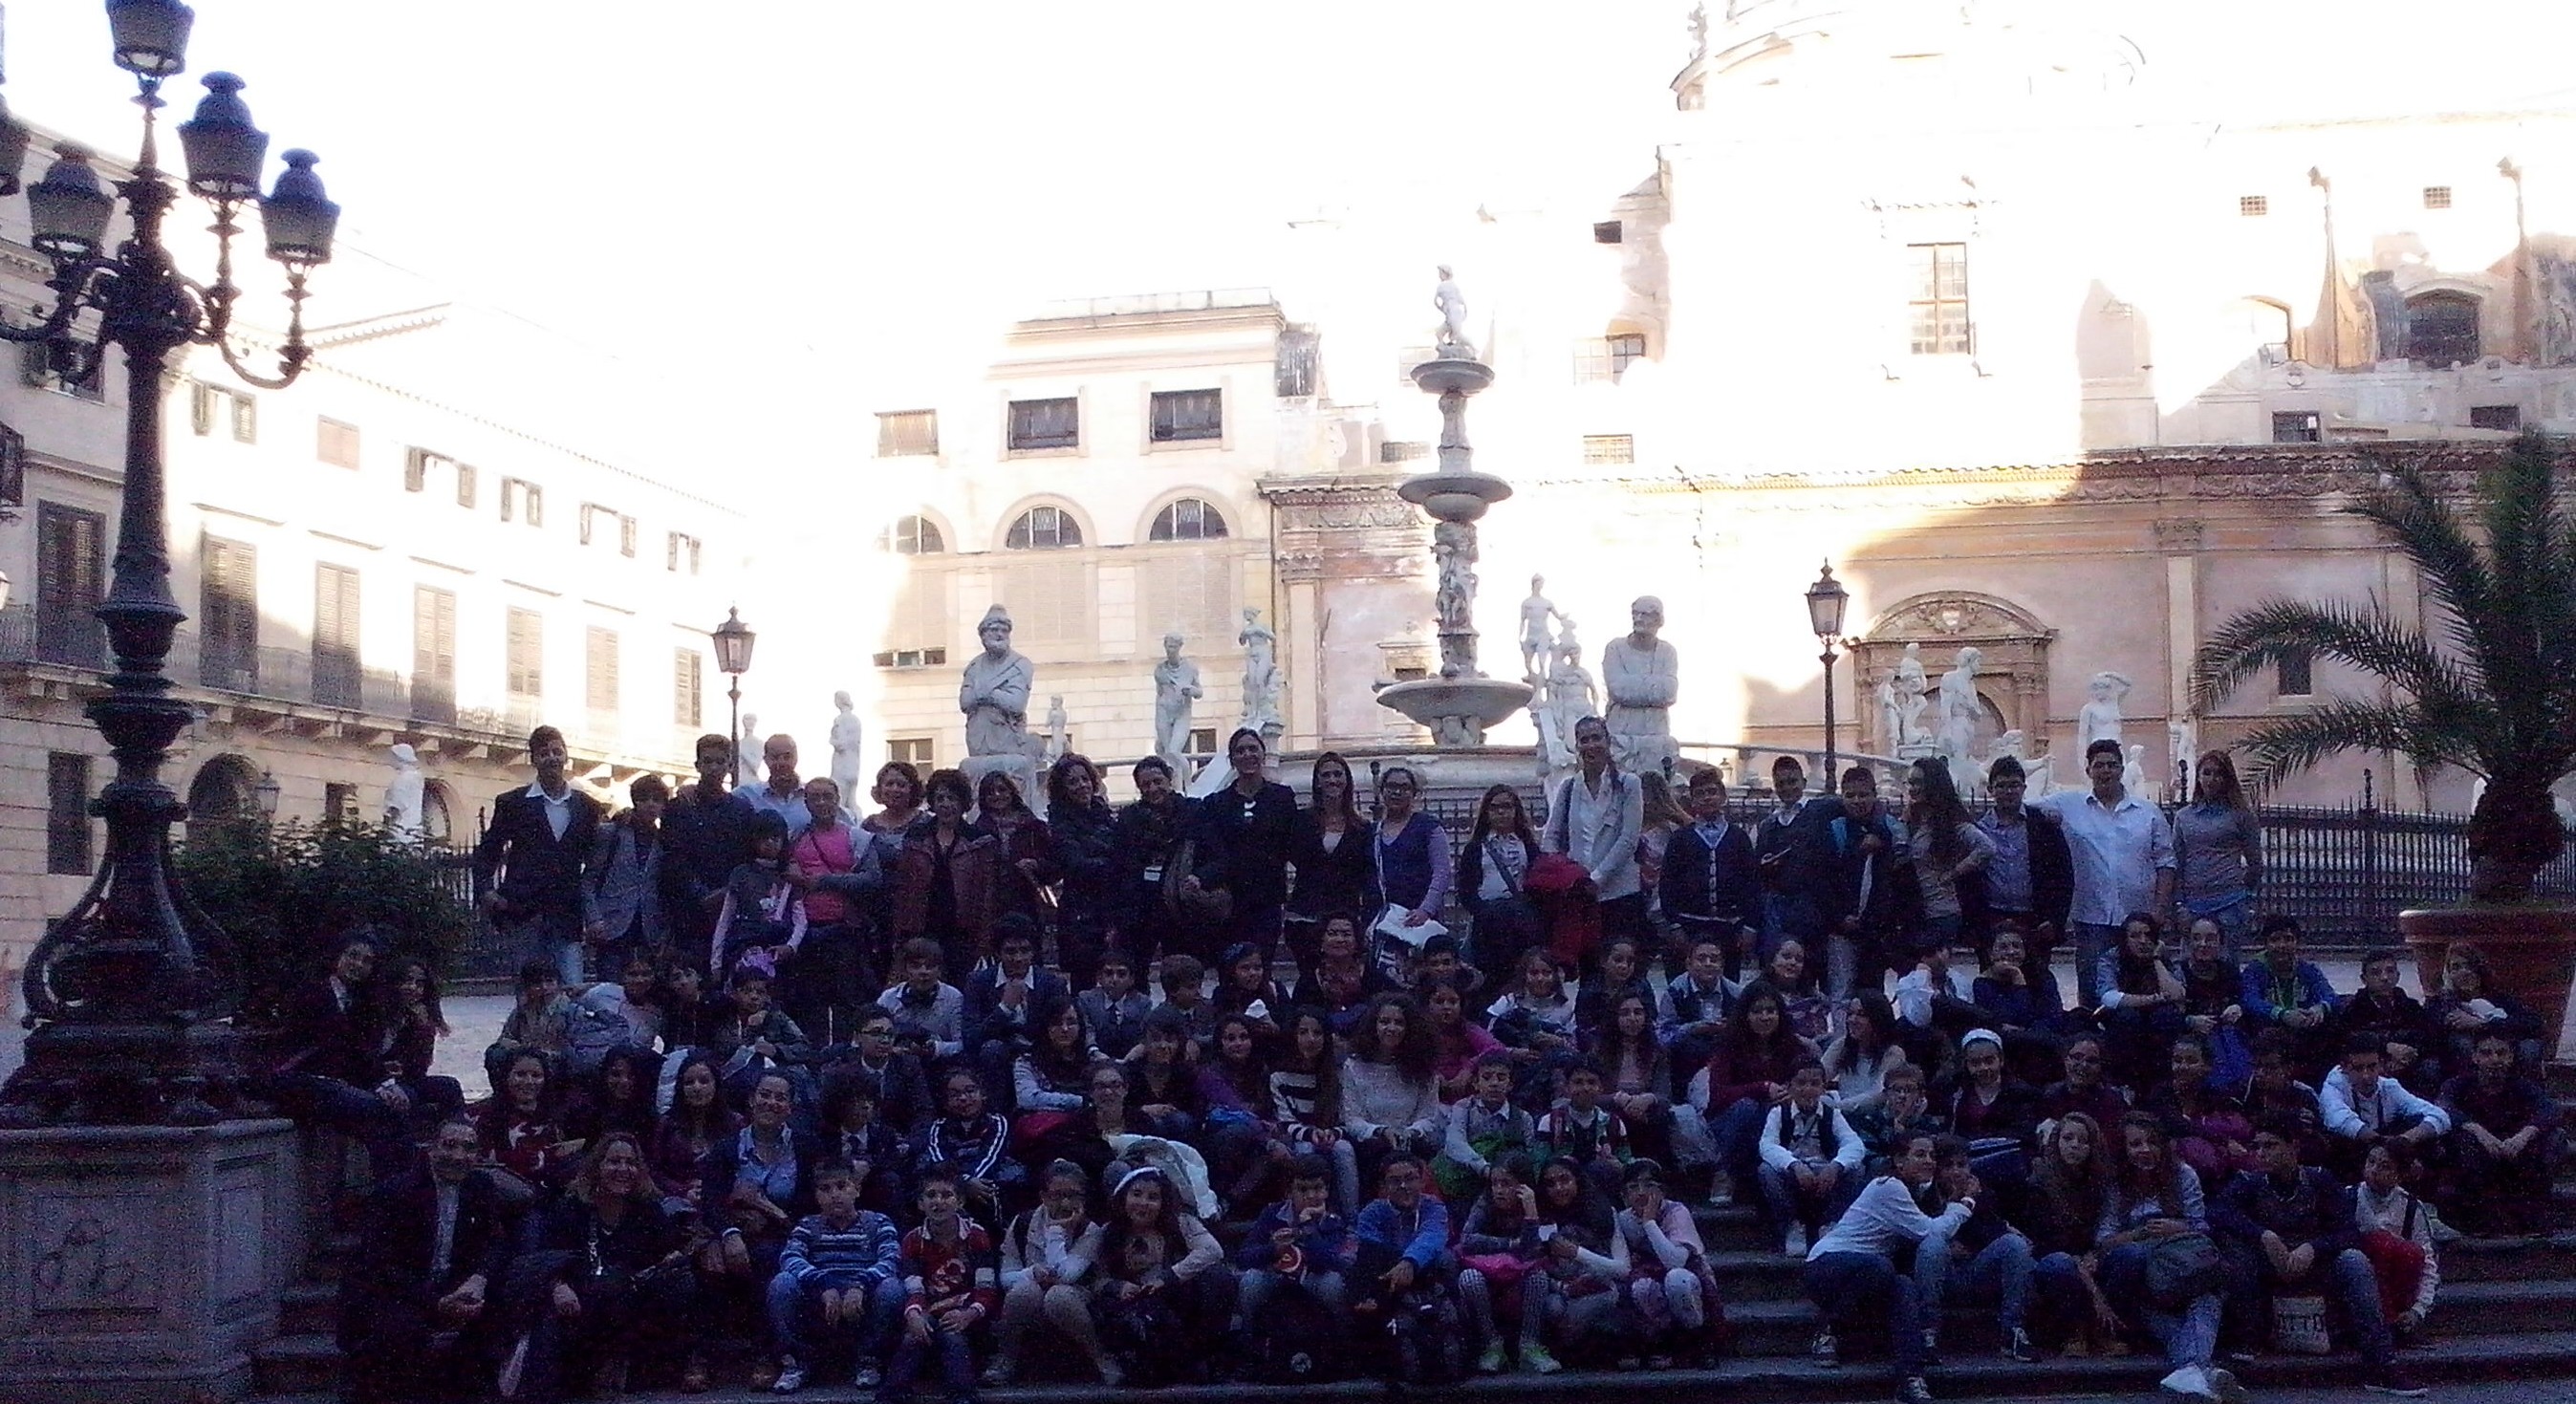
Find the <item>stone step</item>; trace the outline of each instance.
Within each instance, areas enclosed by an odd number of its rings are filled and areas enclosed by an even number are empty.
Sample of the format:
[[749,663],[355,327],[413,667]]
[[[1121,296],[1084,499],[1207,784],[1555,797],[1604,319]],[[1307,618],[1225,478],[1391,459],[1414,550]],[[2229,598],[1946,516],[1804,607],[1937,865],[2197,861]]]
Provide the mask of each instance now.
[[329,1334],[335,1331],[338,1312],[338,1286],[330,1281],[309,1279],[289,1287],[280,1297],[281,1314],[279,1328],[281,1335],[298,1335],[312,1333]]
[[[1551,1376],[1509,1374],[1478,1379],[1454,1388],[1458,1395],[1495,1400],[1597,1400],[1601,1404],[1701,1404],[1713,1397],[1841,1403],[1886,1398],[1889,1386],[1884,1368],[1861,1360],[1834,1371],[1815,1370],[1802,1360],[1734,1359],[1712,1369],[1626,1373],[1575,1370]],[[2036,1365],[1964,1358],[1929,1372],[1934,1393],[1945,1399],[2123,1394],[2143,1398],[2167,1369],[2161,1361],[2147,1358],[2052,1360]],[[2564,1398],[2576,1377],[2576,1331],[2448,1338],[2405,1353],[2406,1365],[2429,1386],[2513,1378],[2535,1382],[2534,1398]],[[1298,1387],[1246,1384],[1172,1387],[1154,1392],[1154,1404],[1304,1404],[1308,1401],[1360,1404],[1385,1398],[1383,1386],[1371,1380]],[[2351,1386],[2364,1376],[2357,1357],[2340,1353],[2314,1358],[2269,1357],[2238,1373],[2249,1388]],[[986,1404],[1095,1404],[1103,1396],[1096,1385],[1029,1385],[980,1391]],[[736,1376],[702,1396],[647,1390],[626,1396],[637,1404],[766,1404],[776,1396],[751,1390]],[[333,1404],[328,1379],[319,1384],[261,1386],[252,1404]],[[816,1386],[806,1396],[830,1401],[854,1398],[848,1389]]]

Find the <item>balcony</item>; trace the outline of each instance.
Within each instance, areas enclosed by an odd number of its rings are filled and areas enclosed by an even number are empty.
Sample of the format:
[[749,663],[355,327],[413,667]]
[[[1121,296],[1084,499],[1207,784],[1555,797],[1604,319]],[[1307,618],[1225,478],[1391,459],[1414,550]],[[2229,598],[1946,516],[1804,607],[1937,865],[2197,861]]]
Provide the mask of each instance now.
[[0,610],[0,663],[16,664],[31,663],[83,669],[105,668],[108,659],[104,628],[89,610],[40,609],[36,604],[14,604]]

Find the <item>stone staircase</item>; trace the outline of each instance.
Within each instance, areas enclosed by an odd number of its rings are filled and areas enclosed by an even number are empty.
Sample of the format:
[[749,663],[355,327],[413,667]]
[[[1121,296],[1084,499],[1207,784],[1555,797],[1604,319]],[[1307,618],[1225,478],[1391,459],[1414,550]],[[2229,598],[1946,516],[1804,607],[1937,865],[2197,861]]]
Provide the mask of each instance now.
[[[1604,1399],[1699,1401],[1714,1388],[1798,1401],[1884,1399],[1890,1385],[1868,1341],[1846,1341],[1850,1361],[1839,1371],[1818,1371],[1804,1359],[1816,1312],[1799,1294],[1798,1263],[1780,1254],[1747,1207],[1698,1211],[1738,1352],[1713,1370],[1626,1373],[1570,1371],[1550,1378],[1506,1373],[1462,1386],[1471,1395],[1552,1399],[1603,1391]],[[2560,1232],[2546,1240],[2463,1240],[2444,1247],[2442,1297],[2423,1346],[2406,1352],[2406,1363],[2427,1383],[2515,1378],[2554,1379],[2576,1393],[2576,1230],[2576,1186],[2560,1187]],[[1929,1372],[1933,1390],[1942,1397],[2049,1396],[2149,1391],[2166,1370],[2158,1358],[2060,1359],[2024,1366],[1998,1357],[1990,1309],[1955,1309],[1944,1327],[1945,1364]],[[333,1337],[337,1262],[355,1246],[352,1236],[335,1233],[317,1247],[312,1277],[288,1292],[281,1335],[255,1353],[255,1396],[266,1404],[327,1404],[340,1361]],[[2240,1374],[2248,1386],[2356,1384],[2363,1374],[2357,1356],[2340,1353],[2324,1357],[2270,1356]],[[1375,1397],[1381,1388],[1371,1381],[1301,1388],[1233,1384],[1160,1390],[1153,1397],[1192,1404],[1226,1404],[1246,1398]],[[1093,1401],[1102,1394],[1096,1385],[1033,1384],[984,1392],[994,1404]],[[737,1372],[703,1397],[655,1393],[636,1398],[740,1404],[773,1396],[751,1391]],[[845,1384],[809,1387],[804,1397],[832,1400],[860,1397]]]

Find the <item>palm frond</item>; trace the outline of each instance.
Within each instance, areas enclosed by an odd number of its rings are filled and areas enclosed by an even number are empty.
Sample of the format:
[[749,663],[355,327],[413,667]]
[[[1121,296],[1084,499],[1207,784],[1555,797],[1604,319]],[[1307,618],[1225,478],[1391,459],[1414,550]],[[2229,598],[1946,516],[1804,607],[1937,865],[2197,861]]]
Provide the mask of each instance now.
[[2323,655],[2398,685],[2434,714],[2453,715],[2477,708],[2483,681],[2435,649],[2421,631],[2391,616],[2379,602],[2308,602],[2274,598],[2258,604],[2230,619],[2201,649],[2196,659],[2194,690],[2196,708],[2210,711],[2245,680],[2293,655]]
[[2252,759],[2246,779],[2259,789],[2270,787],[2337,754],[2355,750],[2404,754],[2426,768],[2449,765],[2484,774],[2483,758],[2464,747],[2448,727],[2430,725],[2419,709],[2407,702],[2388,703],[2355,699],[2337,699],[2307,712],[2264,721],[2241,743]]

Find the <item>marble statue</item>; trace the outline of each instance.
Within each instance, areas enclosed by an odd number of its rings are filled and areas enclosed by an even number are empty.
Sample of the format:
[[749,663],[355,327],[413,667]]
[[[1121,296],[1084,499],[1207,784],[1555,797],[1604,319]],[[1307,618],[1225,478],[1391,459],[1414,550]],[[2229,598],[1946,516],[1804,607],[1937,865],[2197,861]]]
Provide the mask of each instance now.
[[2026,734],[2021,728],[2005,730],[1994,743],[1993,754],[1997,758],[2008,756],[2022,763],[2026,779],[2025,802],[2041,799],[2054,788],[2051,757],[2032,759],[2026,755]]
[[1671,733],[1669,713],[1678,696],[1678,658],[1674,646],[1658,637],[1665,618],[1662,603],[1654,596],[1639,596],[1631,605],[1632,633],[1611,639],[1604,647],[1602,679],[1610,703],[1604,718],[1619,765],[1636,773],[1667,770],[1679,751]]
[[1281,680],[1276,661],[1276,633],[1260,622],[1260,609],[1249,606],[1242,611],[1244,625],[1237,638],[1245,653],[1243,697],[1243,725],[1261,733],[1271,743],[1286,729],[1280,696]]
[[1062,695],[1051,695],[1046,718],[1046,730],[1044,740],[1044,760],[1050,766],[1070,750],[1070,726]]
[[1983,655],[1977,647],[1960,648],[1953,668],[1945,673],[1939,685],[1938,745],[1960,795],[1970,798],[1983,792],[1983,777],[1972,755],[1977,731],[1984,718],[1984,706],[1977,693],[1975,678]]
[[2079,756],[2096,740],[2105,739],[2117,742],[2122,739],[2122,702],[2132,687],[2131,679],[2120,673],[2107,670],[2095,673],[2088,683],[2089,701],[2078,711],[2076,749]]
[[737,757],[735,789],[755,788],[766,783],[766,774],[763,756],[764,737],[759,728],[756,713],[744,712],[741,719],[741,731],[735,742]]
[[854,805],[863,793],[860,784],[863,763],[862,726],[854,711],[850,693],[838,690],[834,695],[836,714],[829,727],[828,740],[831,753],[830,776],[846,803]]
[[2125,790],[2145,802],[2154,803],[2158,798],[2147,785],[2144,758],[2146,748],[2143,744],[2133,743],[2126,748],[2122,782]]
[[1155,752],[1174,767],[1174,775],[1186,774],[1185,763],[1189,746],[1193,702],[1204,695],[1198,664],[1182,657],[1183,638],[1177,633],[1167,633],[1162,640],[1164,655],[1152,671],[1155,694]]
[[1577,764],[1572,738],[1577,721],[1600,713],[1597,683],[1581,661],[1581,651],[1569,628],[1561,637],[1545,682],[1544,699],[1533,717],[1541,732],[1540,765],[1543,774],[1554,776]]
[[1442,658],[1441,676],[1448,678],[1479,676],[1474,659],[1473,601],[1479,583],[1473,567],[1477,557],[1475,528],[1459,522],[1439,521],[1433,528],[1433,554],[1437,569],[1435,605]]
[[1897,701],[1894,680],[1882,678],[1874,692],[1874,701],[1879,719],[1881,740],[1888,754],[1893,755],[1902,736],[1903,718]]
[[1441,314],[1442,324],[1437,343],[1439,355],[1444,359],[1469,360],[1474,358],[1474,348],[1467,338],[1467,304],[1449,266],[1441,264],[1438,268],[1439,282],[1435,291],[1435,306]]
[[1026,714],[1034,679],[1034,664],[1009,646],[1014,625],[1006,608],[995,603],[977,626],[983,649],[964,668],[959,705],[966,718],[967,753],[971,757],[998,756],[1035,757],[1041,746],[1026,733]]
[[425,779],[413,746],[407,743],[396,743],[389,748],[394,773],[388,784],[383,814],[383,824],[398,842],[417,843],[424,839]]
[[1570,621],[1543,594],[1544,577],[1535,573],[1530,579],[1531,595],[1520,605],[1520,627],[1519,644],[1523,662],[1525,680],[1537,687],[1544,684],[1548,671],[1545,667],[1552,649],[1549,624],[1552,619],[1565,622],[1570,629]]
[[1927,693],[1930,686],[1918,643],[1908,642],[1893,677],[1897,724],[1891,739],[1898,755],[1905,755],[1907,746],[1920,746],[1931,740],[1923,724],[1922,717],[1929,704]]

